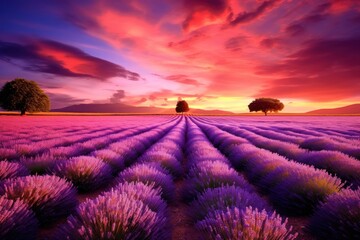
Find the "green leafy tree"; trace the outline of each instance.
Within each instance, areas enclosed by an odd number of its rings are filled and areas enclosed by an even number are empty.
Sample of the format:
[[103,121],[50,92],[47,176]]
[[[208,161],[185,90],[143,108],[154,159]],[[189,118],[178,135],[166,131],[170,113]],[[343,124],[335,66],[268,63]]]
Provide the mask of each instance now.
[[266,116],[268,112],[277,112],[283,110],[284,106],[284,104],[277,99],[271,98],[259,98],[257,99],[256,99],[249,104],[248,107],[250,111],[251,112],[256,111],[254,112],[263,111]]
[[177,113],[181,113],[188,112],[190,110],[188,104],[185,100],[179,100],[177,103],[176,107],[175,109]]
[[40,111],[44,112],[49,111],[50,107],[50,102],[48,97],[43,91],[37,84],[36,82],[18,78],[14,80],[6,83],[2,88],[0,92],[0,107],[6,110],[13,111],[20,111],[22,116],[27,112],[33,112]]

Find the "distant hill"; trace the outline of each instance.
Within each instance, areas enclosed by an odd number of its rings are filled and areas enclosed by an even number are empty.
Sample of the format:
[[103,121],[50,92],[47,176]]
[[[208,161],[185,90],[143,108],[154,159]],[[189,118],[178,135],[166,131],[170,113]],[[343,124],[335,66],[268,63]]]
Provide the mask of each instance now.
[[[114,104],[83,104],[73,105],[66,107],[58,109],[52,109],[51,112],[63,112],[86,113],[145,113],[152,114],[150,113],[157,114],[170,114],[175,113],[175,109],[162,108],[152,107],[137,107],[124,104],[120,103]],[[190,113],[195,114],[212,114],[217,115],[226,114],[224,115],[230,114],[234,114],[233,112],[218,110],[190,109]]]
[[309,114],[360,114],[360,104],[352,104],[354,105],[350,105],[342,107],[330,109],[321,109],[308,112],[306,113]]

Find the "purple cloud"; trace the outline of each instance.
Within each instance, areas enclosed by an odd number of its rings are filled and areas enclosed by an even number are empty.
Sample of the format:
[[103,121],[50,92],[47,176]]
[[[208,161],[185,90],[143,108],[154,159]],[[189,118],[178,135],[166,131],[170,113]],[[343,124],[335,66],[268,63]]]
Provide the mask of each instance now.
[[113,63],[90,55],[77,48],[61,43],[55,41],[40,39],[35,40],[29,40],[22,43],[16,43],[0,41],[0,59],[6,62],[14,64],[27,71],[47,73],[67,77],[92,78],[104,81],[112,77],[121,77],[129,80],[136,81],[140,79],[140,74],[128,70],[123,67]]

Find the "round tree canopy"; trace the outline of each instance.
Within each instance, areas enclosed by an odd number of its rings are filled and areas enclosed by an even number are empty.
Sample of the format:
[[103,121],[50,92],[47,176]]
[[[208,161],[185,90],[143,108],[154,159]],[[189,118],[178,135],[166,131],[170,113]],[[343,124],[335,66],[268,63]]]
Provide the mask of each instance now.
[[248,105],[250,112],[256,111],[261,111],[265,113],[266,116],[267,114],[267,112],[276,112],[280,111],[284,108],[284,104],[277,99],[271,98],[258,98],[253,101]]
[[27,112],[32,112],[41,111],[45,112],[50,110],[50,102],[48,97],[37,84],[36,82],[18,78],[12,81],[6,83],[2,88],[0,92],[0,105],[3,109],[11,111],[20,111],[22,116]]
[[177,113],[189,112],[188,111],[190,110],[188,104],[185,100],[181,100],[179,101],[178,101],[175,109]]

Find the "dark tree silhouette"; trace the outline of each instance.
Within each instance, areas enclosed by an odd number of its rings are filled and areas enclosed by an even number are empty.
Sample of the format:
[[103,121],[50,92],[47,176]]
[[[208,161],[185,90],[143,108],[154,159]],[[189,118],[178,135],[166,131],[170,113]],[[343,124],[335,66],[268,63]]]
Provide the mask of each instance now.
[[14,80],[6,83],[2,88],[0,92],[0,105],[3,109],[11,111],[16,110],[20,111],[22,116],[27,112],[32,112],[41,111],[45,112],[50,110],[50,102],[48,97],[37,84],[36,82],[18,78]]
[[177,103],[176,107],[175,109],[177,113],[181,113],[188,112],[190,110],[188,104],[185,100],[179,100]]
[[256,111],[254,112],[263,111],[266,116],[268,112],[276,112],[280,111],[284,108],[284,104],[277,99],[269,98],[259,98],[257,99],[256,99],[249,104],[248,107],[250,111],[251,112]]

